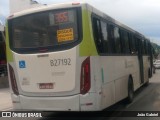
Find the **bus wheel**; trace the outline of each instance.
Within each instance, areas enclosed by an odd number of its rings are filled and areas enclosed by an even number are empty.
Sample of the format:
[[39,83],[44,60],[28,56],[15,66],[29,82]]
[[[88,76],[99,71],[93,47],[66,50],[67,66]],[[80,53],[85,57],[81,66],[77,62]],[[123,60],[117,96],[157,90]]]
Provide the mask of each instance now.
[[134,92],[133,81],[131,77],[129,77],[128,84],[128,92],[127,103],[131,103],[133,101],[134,97]]

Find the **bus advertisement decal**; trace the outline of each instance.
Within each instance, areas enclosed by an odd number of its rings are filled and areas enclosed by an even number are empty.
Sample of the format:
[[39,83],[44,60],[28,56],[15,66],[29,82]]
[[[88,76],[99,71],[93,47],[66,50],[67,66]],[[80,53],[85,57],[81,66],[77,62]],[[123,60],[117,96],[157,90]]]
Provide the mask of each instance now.
[[74,28],[71,28],[67,29],[57,30],[57,38],[58,42],[61,42],[70,41],[74,40],[73,29]]

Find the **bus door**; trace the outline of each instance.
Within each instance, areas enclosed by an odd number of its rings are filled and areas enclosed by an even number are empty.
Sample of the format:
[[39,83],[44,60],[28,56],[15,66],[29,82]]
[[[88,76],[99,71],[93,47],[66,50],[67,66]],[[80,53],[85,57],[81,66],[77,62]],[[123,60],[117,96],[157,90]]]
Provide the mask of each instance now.
[[139,64],[140,76],[140,82],[141,84],[144,83],[144,76],[143,63],[143,53],[142,49],[143,51],[142,44],[142,40],[138,38],[136,39],[137,43],[138,57]]

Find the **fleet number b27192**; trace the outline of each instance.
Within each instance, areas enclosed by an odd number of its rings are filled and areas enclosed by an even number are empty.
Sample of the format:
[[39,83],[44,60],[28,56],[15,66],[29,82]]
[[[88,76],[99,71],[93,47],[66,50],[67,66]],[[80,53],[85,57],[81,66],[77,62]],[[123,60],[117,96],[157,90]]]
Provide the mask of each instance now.
[[50,60],[50,65],[53,66],[60,66],[67,65],[71,65],[71,59],[69,58],[65,58],[67,59],[56,59]]

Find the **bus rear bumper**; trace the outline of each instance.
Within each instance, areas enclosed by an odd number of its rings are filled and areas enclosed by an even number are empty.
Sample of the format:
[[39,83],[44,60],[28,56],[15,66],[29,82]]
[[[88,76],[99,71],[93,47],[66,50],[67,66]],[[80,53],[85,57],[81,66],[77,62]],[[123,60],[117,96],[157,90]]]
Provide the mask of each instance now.
[[[18,100],[19,98],[19,103],[17,102],[13,103],[13,109],[16,110],[25,110],[46,111],[80,111],[80,109],[79,104],[76,103],[79,103],[79,95],[77,95],[66,97],[31,97],[21,95],[17,96],[17,98]],[[14,95],[12,95],[12,100],[15,99],[16,99],[16,96]]]
[[23,110],[44,111],[98,111],[101,109],[97,109],[96,104],[95,93],[89,93],[85,95],[79,95],[81,94],[65,97],[30,97],[21,95],[17,96],[13,94],[12,93],[13,109],[16,110]]

